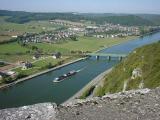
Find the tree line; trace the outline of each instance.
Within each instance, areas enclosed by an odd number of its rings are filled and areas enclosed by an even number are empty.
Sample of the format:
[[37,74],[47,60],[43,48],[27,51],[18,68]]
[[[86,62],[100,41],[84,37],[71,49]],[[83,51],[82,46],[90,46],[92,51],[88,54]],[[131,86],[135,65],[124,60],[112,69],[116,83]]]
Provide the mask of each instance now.
[[137,15],[130,15],[124,14],[116,15],[112,14],[108,16],[107,14],[95,15],[86,15],[82,14],[64,13],[35,13],[19,11],[14,11],[0,10],[0,16],[9,16],[11,17],[4,19],[8,22],[18,23],[21,24],[32,21],[33,20],[49,20],[60,19],[67,20],[71,21],[78,22],[81,20],[88,20],[97,24],[101,24],[108,23],[118,24],[132,26],[138,26],[151,25],[155,25],[154,21],[149,20]]

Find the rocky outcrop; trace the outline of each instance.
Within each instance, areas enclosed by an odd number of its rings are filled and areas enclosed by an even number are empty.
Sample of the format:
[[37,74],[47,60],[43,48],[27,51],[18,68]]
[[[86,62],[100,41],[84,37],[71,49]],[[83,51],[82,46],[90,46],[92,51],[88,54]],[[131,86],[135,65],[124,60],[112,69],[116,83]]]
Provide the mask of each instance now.
[[57,106],[55,104],[49,103],[38,104],[31,106],[27,106],[19,108],[15,108],[0,110],[0,120],[159,120],[160,118],[160,88],[156,88],[158,89],[151,90],[149,89],[135,90],[118,93],[104,96],[100,98],[96,97],[97,98],[91,98],[84,100],[76,100],[72,101],[69,103]]
[[34,105],[28,106],[26,106],[18,108],[12,108],[8,109],[0,110],[0,120],[56,120],[55,118],[56,112],[55,110],[56,106],[55,104],[47,103],[43,103]]

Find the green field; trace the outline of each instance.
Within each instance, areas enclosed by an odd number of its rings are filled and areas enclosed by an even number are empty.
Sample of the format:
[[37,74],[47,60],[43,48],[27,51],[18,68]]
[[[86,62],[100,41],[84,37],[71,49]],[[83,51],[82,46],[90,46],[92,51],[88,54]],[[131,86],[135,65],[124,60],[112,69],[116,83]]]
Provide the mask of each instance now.
[[135,37],[118,38],[104,38],[98,39],[94,37],[80,37],[79,36],[78,41],[69,41],[64,43],[58,44],[52,44],[44,43],[32,44],[34,45],[41,49],[42,49],[46,52],[48,52],[59,51],[63,53],[67,53],[71,51],[90,51],[92,52],[105,47],[109,47],[109,46],[124,42],[135,38]]
[[[69,41],[62,43],[58,44],[40,43],[30,43],[29,46],[36,46],[40,49],[45,53],[45,52],[50,53],[56,52],[60,52],[65,54],[66,53],[70,53],[70,51],[90,51],[92,52],[105,47],[113,45],[127,41],[132,39],[136,37],[118,38],[114,38],[99,39],[92,37],[80,37],[79,36],[78,41]],[[32,61],[32,59],[31,59],[33,55],[26,54],[24,55],[20,55],[17,53],[25,53],[28,51],[35,52],[30,49],[29,48],[20,46],[18,43],[15,42],[13,43],[4,44],[0,45],[0,59],[2,59],[8,61],[15,62],[19,60]],[[4,53],[11,54],[11,55],[4,55]],[[12,55],[13,53],[15,55]]]
[[6,23],[5,18],[9,18],[7,16],[5,17],[0,16],[0,42],[5,40],[9,40],[10,39],[12,35],[20,35],[26,32],[38,33],[44,31],[49,31],[57,29],[63,27],[59,25],[50,24],[49,21],[32,21],[24,24],[20,24],[7,22]]
[[20,52],[24,53],[28,50],[30,50],[25,47],[20,46],[17,42],[15,42],[13,43],[1,44],[0,47],[0,54],[5,53],[10,53],[11,54]]
[[58,59],[54,59],[51,57],[49,57],[44,59],[38,60],[38,61],[33,63],[33,67],[29,69],[25,70],[21,70],[23,69],[21,67],[13,70],[21,74],[25,75],[29,76],[27,75],[32,75],[32,74],[40,72],[44,70],[49,69],[47,68],[50,63],[53,67],[55,65],[60,61],[64,60],[67,58]]
[[[67,62],[71,60],[78,59],[76,58],[68,57],[64,57],[60,59],[53,59],[50,55],[49,57],[45,57],[33,62],[32,63],[33,66],[31,68],[24,70],[22,70],[22,67],[19,67],[11,70],[14,71],[18,73],[18,79],[29,76],[30,75],[32,75],[43,71],[48,69],[53,68],[57,66]],[[0,84],[4,84],[3,80],[0,80]],[[17,80],[16,78],[15,80]]]
[[[26,54],[25,55],[26,51],[27,51],[31,50],[25,47],[20,46],[18,43],[14,42],[15,43],[1,44],[0,47],[0,60],[2,60],[12,62],[16,62],[20,60],[27,61],[25,60],[30,60],[28,61],[32,60],[31,57],[33,56]],[[19,55],[19,53],[24,53],[24,55]]]
[[0,42],[7,41],[11,39],[12,37],[8,35],[0,35]]
[[24,75],[27,76],[32,75],[36,73],[41,72],[43,71],[54,67],[68,62],[72,60],[76,60],[78,58],[74,57],[65,57],[58,59],[53,59],[50,55],[50,57],[45,58],[37,61],[33,63],[33,67],[26,70],[22,70],[22,68],[20,67],[12,70],[18,72],[18,74]]

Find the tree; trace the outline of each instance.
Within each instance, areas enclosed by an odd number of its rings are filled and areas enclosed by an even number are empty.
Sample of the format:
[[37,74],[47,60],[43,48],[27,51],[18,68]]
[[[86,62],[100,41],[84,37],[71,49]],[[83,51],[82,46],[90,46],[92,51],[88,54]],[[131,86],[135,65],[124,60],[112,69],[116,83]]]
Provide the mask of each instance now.
[[47,66],[48,69],[52,68],[53,66],[51,62],[49,62]]
[[10,77],[4,77],[2,81],[5,83],[10,83],[14,81],[14,79]]
[[71,40],[75,41],[79,41],[77,39],[77,36],[73,35],[75,36],[70,36]]
[[32,50],[38,50],[38,47],[36,46],[32,46]]

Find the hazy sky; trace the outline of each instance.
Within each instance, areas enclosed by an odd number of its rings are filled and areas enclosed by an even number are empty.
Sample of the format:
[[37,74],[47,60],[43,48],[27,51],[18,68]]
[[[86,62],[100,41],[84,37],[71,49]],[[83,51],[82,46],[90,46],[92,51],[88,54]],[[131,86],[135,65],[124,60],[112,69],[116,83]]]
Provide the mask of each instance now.
[[90,12],[95,13],[137,13],[153,13],[160,14],[160,0],[0,0],[0,9],[11,10],[25,11],[40,12],[81,12],[86,13]]

